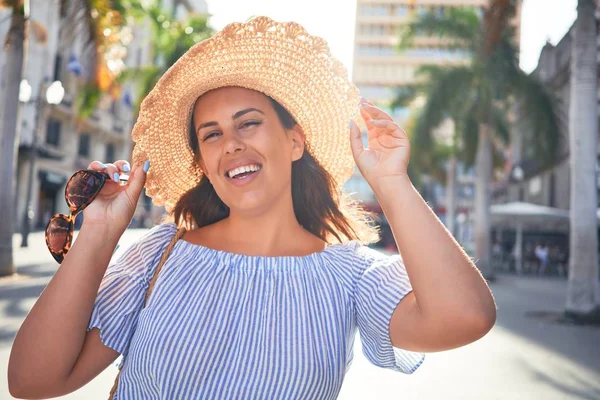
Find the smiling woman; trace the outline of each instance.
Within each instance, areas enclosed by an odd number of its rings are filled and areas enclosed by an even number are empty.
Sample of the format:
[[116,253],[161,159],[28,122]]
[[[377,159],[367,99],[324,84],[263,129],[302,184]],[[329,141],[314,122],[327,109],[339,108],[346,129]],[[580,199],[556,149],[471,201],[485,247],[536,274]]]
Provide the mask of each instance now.
[[[230,206],[251,213],[257,206],[266,209],[275,207],[279,204],[294,204],[287,219],[297,221],[303,229],[324,241],[331,235],[337,242],[358,238],[368,241],[375,241],[378,233],[368,221],[368,215],[348,198],[344,198],[336,189],[335,181],[327,171],[319,164],[305,147],[305,136],[301,128],[287,110],[274,100],[262,93],[238,87],[227,87],[208,92],[196,101],[188,138],[194,157],[204,173],[199,184],[183,195],[175,207],[173,218],[201,228],[230,217]],[[258,210],[257,214],[264,218],[264,210]],[[277,218],[283,218],[285,214],[279,214]]]
[[[15,340],[9,366],[10,393],[29,398],[50,397],[71,392],[95,377],[121,354],[125,357],[110,398],[127,399],[336,399],[353,358],[354,338],[359,331],[365,355],[376,366],[410,374],[424,362],[424,352],[446,350],[473,342],[489,331],[495,322],[495,305],[485,281],[414,188],[406,175],[411,146],[405,133],[381,110],[361,98],[340,62],[332,57],[324,40],[310,35],[297,23],[279,23],[261,16],[243,24],[231,24],[212,38],[193,46],[164,76],[144,101],[132,135],[134,143],[132,176],[123,187],[109,182],[83,212],[85,217],[79,236],[27,318]],[[356,166],[373,189],[389,221],[401,255],[388,256],[366,246],[378,235],[367,215],[340,192]],[[169,220],[152,229],[110,264],[110,254],[132,216],[143,186],[156,205],[165,205]],[[112,174],[130,169],[126,160],[109,164],[94,162],[89,167]],[[354,122],[358,112],[367,125],[368,148],[364,147],[360,131]]]

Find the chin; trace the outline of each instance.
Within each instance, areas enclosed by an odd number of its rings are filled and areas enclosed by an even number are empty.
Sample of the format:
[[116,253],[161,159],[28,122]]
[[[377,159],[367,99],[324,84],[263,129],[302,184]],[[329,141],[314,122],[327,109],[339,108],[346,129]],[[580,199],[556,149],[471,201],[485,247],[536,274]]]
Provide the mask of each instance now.
[[248,213],[253,213],[258,210],[262,210],[267,204],[266,200],[262,194],[254,192],[255,193],[246,193],[240,194],[234,198],[230,197],[228,201],[225,202],[231,210],[235,210],[235,212]]

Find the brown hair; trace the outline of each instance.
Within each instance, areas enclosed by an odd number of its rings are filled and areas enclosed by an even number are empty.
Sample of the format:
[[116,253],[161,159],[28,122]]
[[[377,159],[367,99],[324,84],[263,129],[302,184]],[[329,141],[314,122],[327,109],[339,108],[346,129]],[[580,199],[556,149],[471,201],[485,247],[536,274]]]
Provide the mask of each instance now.
[[[301,226],[321,239],[329,243],[334,239],[341,243],[345,240],[358,240],[364,243],[372,243],[379,240],[379,232],[372,219],[372,215],[361,208],[358,203],[348,196],[337,192],[334,179],[305,148],[303,156],[292,164],[292,196],[295,215]],[[175,222],[178,226],[201,227],[217,222],[229,216],[229,208],[219,197],[210,181],[203,175],[198,185],[187,192],[179,199],[172,213],[165,220]],[[289,112],[273,99],[268,96],[280,121],[285,129],[290,129],[295,126],[296,122]],[[188,141],[195,157],[199,157],[199,146],[192,119],[190,126]]]

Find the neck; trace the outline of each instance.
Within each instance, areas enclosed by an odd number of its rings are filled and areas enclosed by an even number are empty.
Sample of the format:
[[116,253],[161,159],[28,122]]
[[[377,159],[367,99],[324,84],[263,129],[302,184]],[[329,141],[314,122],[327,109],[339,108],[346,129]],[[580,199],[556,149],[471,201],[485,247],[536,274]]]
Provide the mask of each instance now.
[[287,253],[298,246],[299,242],[306,239],[312,238],[312,234],[304,229],[297,220],[293,207],[291,189],[277,200],[258,212],[241,212],[232,209],[228,218],[221,221],[221,230],[224,236],[253,252],[261,254],[272,254]]

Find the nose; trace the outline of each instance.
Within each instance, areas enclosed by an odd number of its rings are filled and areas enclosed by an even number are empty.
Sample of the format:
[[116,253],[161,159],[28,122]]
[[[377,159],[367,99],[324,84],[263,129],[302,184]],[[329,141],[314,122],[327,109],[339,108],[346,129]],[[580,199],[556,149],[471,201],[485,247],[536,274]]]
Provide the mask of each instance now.
[[232,131],[228,133],[224,133],[225,144],[224,145],[224,150],[226,154],[232,154],[239,151],[243,151],[246,146],[236,129]]

